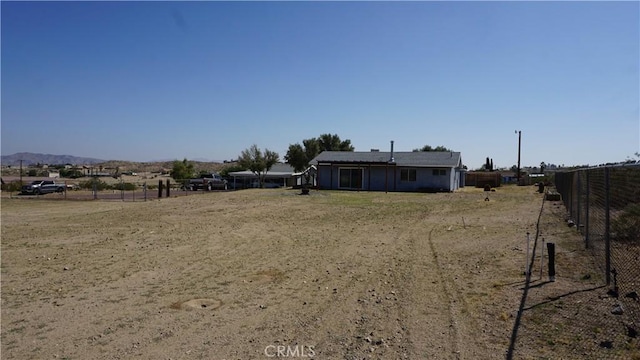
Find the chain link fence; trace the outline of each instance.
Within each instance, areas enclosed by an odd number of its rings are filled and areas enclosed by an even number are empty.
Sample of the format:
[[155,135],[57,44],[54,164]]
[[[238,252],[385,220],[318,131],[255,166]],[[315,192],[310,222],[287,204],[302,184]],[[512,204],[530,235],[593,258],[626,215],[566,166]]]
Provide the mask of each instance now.
[[583,236],[585,247],[591,251],[604,275],[611,294],[619,298],[625,312],[632,321],[640,323],[640,164],[634,164],[583,169],[555,173],[555,187],[561,195],[569,216],[569,225],[575,226]]

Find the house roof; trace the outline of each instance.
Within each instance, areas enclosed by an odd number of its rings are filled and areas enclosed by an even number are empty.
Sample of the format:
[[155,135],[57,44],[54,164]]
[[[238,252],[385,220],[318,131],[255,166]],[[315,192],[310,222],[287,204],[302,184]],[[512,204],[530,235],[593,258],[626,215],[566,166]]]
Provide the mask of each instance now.
[[[277,163],[272,166],[272,168],[266,173],[265,177],[268,178],[291,177],[295,170],[289,165],[284,163]],[[230,172],[229,175],[232,176],[249,177],[256,176],[253,172],[249,170],[244,170],[246,171]]]
[[[394,152],[394,162],[396,166],[431,167],[462,167],[461,152],[411,152]],[[374,151],[370,152],[329,151],[324,151],[313,159],[311,163],[329,163],[384,164],[390,164],[391,153]]]

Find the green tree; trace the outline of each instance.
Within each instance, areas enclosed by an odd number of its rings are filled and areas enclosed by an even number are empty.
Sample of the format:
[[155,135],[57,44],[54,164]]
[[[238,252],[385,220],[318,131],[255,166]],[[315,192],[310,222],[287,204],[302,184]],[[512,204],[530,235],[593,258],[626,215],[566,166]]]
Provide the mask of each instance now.
[[326,151],[354,151],[354,148],[351,144],[351,140],[347,139],[343,141],[340,138],[337,134],[330,134],[321,134],[317,139],[319,147],[319,152]]
[[413,152],[432,152],[430,151],[437,152],[451,152],[454,150],[451,150],[443,146],[436,146],[435,148],[429,145],[426,145],[421,148],[417,149],[414,149]]
[[301,146],[299,143],[294,144],[290,144],[289,148],[285,157],[285,162],[292,166],[296,172],[300,172],[306,169],[313,158],[323,151],[353,151],[355,150],[349,139],[343,140],[336,134],[323,134],[316,138],[304,139]]
[[290,144],[287,153],[284,158],[286,163],[287,163],[293,167],[295,172],[300,172],[307,168],[310,160],[307,156],[304,148],[298,143],[294,144]]
[[193,163],[188,161],[186,158],[182,161],[176,160],[173,162],[173,166],[170,174],[173,179],[177,181],[185,180],[194,177],[195,169]]
[[238,160],[238,164],[244,168],[253,172],[258,177],[261,189],[263,187],[265,175],[271,168],[275,164],[279,161],[279,154],[266,148],[263,153],[255,143],[250,148],[243,150]]

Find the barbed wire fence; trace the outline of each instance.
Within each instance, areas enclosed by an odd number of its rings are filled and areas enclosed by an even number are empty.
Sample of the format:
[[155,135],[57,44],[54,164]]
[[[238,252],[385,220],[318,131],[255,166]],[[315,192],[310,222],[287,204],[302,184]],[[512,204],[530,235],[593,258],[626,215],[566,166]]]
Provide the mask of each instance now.
[[632,322],[640,323],[640,164],[633,164],[582,169],[555,173],[555,188],[561,195],[569,216],[570,225],[576,226],[583,237],[585,246],[593,255],[606,280],[606,284],[610,289],[610,294],[618,298],[624,312]]

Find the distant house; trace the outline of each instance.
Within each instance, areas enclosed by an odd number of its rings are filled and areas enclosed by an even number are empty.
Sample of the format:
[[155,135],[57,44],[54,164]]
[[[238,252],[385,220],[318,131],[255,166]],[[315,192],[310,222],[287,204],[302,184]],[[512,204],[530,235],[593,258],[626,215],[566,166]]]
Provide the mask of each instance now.
[[[293,178],[294,170],[290,165],[283,163],[275,163],[272,167],[265,175],[265,182],[264,186],[268,188],[293,186]],[[253,172],[249,170],[233,172],[228,173],[230,178],[228,182],[229,187],[235,189],[242,189],[259,187],[259,179]]]
[[56,170],[51,170],[46,172],[46,176],[49,178],[60,178],[60,172]]
[[410,192],[425,191],[431,192],[440,191],[454,191],[464,186],[464,171],[460,152],[382,152],[374,150],[367,152],[324,151],[311,161],[317,168],[317,184],[319,189],[331,189],[381,191],[406,191]]
[[500,174],[502,179],[502,183],[505,184],[513,184],[517,183],[517,175],[515,172],[511,171],[501,171]]

